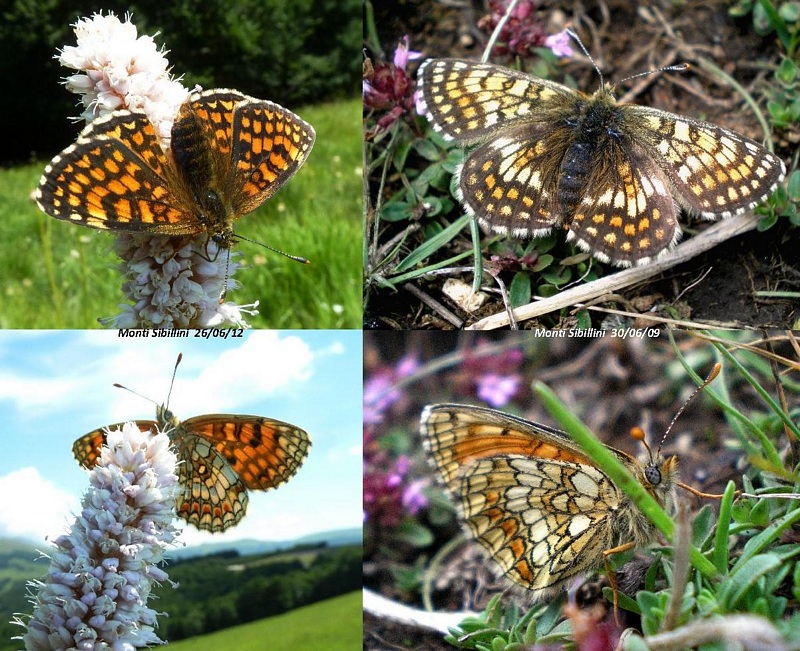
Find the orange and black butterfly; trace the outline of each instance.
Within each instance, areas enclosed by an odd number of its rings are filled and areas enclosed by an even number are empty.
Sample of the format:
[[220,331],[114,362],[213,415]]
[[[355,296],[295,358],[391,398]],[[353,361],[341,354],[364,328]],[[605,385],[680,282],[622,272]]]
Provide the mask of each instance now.
[[69,147],[53,159],[42,174],[35,198],[40,209],[53,217],[92,228],[122,232],[170,235],[192,235],[206,233],[227,248],[232,244],[234,221],[257,208],[282,187],[303,165],[315,141],[314,128],[292,112],[269,101],[257,99],[229,89],[214,89],[191,94],[179,110],[171,129],[171,156],[163,150],[157,126],[141,111],[120,110],[92,121]]
[[[223,532],[239,523],[246,513],[249,500],[247,490],[266,490],[277,488],[295,475],[307,456],[311,441],[308,433],[292,424],[260,416],[221,414],[202,415],[181,422],[168,410],[168,402],[156,409],[156,420],[135,420],[142,431],[166,431],[177,453],[179,481],[182,489],[176,500],[177,515],[201,531]],[[121,427],[123,422],[94,430],[76,440],[73,446],[73,454],[81,465],[91,470],[97,463],[107,430]]]

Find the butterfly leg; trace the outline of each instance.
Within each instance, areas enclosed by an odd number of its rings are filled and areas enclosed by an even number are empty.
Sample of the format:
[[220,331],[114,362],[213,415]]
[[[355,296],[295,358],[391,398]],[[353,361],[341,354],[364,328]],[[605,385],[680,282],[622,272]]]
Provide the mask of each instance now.
[[[723,494],[710,494],[702,492],[688,485],[681,482],[676,482],[676,485],[686,491],[691,493],[697,497],[705,499],[722,499]],[[736,490],[734,496],[740,495],[742,491]]]
[[607,575],[613,591],[613,600],[614,614],[615,622],[619,627],[620,623],[618,611],[618,588],[615,575],[610,566],[608,559],[612,554],[622,553],[631,549],[636,545],[633,541],[625,544],[603,551],[603,557],[605,569]]

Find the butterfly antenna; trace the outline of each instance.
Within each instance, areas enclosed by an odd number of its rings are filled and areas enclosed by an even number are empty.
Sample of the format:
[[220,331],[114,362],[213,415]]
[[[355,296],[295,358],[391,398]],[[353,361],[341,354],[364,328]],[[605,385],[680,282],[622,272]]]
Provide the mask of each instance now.
[[[157,401],[118,383],[113,383],[113,386],[127,391],[144,399],[152,403],[157,407],[161,407]],[[168,407],[172,389],[176,375],[177,369],[182,359],[182,353],[179,352],[173,372],[173,374],[166,402],[164,406],[165,411]]]
[[154,400],[125,386],[118,383],[113,383],[113,386],[117,388],[123,389],[154,404],[158,407],[158,403]]
[[604,83],[603,75],[596,63],[581,40],[580,38],[569,24],[565,29],[566,34],[574,40],[592,64],[600,77],[601,87],[603,87]]
[[178,366],[182,360],[182,352],[179,352],[174,368],[169,390],[166,402],[164,406],[165,411],[168,410],[171,394],[173,388]]
[[677,71],[687,71],[691,66],[687,63],[680,64],[672,65],[639,73],[632,75],[621,80],[619,84],[629,80],[662,72]]
[[631,438],[640,442],[645,448],[649,456],[649,460],[650,464],[655,464],[655,459],[651,449],[646,440],[646,435],[644,431],[641,427],[635,426],[631,428],[630,433]]
[[262,243],[242,236],[236,233],[235,238],[252,243],[263,247],[273,252],[300,263],[305,264],[310,264],[309,260],[303,257],[290,254]]
[[701,385],[697,387],[687,400],[684,403],[672,419],[660,442],[657,454],[660,453],[662,446],[673,427],[675,423],[695,397],[717,377],[721,370],[721,364],[717,361],[709,374]]
[[218,302],[221,306],[223,304],[226,298],[228,289],[228,285],[230,264],[230,253],[228,256],[225,272],[223,287],[219,297]]

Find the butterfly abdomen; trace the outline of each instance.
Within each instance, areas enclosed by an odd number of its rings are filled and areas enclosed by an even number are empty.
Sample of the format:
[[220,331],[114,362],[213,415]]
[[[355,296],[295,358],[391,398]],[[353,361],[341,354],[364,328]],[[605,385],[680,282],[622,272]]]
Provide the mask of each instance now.
[[198,220],[211,231],[214,225],[226,224],[231,211],[222,200],[223,194],[220,190],[219,171],[215,163],[214,152],[207,144],[208,139],[202,119],[188,102],[181,106],[171,132],[171,147],[173,160],[176,168],[198,210]]
[[604,156],[603,152],[614,144],[611,140],[618,136],[618,130],[615,125],[619,117],[611,96],[604,91],[600,92],[587,100],[581,99],[574,104],[572,113],[565,120],[566,129],[572,133],[572,142],[568,147],[561,164],[557,195],[560,215],[563,223],[567,228],[571,223],[577,206],[586,193],[588,185],[592,181],[591,172],[597,170],[598,160],[602,160]]

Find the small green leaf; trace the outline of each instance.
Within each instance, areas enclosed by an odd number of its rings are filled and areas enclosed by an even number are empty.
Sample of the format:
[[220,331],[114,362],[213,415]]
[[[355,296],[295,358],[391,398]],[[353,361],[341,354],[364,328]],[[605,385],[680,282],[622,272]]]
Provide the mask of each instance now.
[[439,197],[433,196],[428,196],[423,199],[423,203],[425,206],[425,217],[433,217],[442,213],[442,201]]
[[775,73],[776,78],[783,84],[787,86],[792,84],[796,79],[798,75],[797,67],[794,62],[788,59],[784,59],[778,68]]
[[444,169],[448,171],[450,174],[454,174],[456,169],[464,160],[464,150],[460,148],[454,149],[448,152],[447,156],[442,165]]
[[735,573],[730,574],[726,580],[722,583],[719,592],[719,598],[729,611],[747,605],[739,603],[750,589],[758,583],[764,575],[780,566],[781,560],[773,554],[768,553],[754,556],[743,563],[738,563],[735,569]]
[[787,2],[781,5],[778,10],[779,15],[787,22],[794,23],[800,20],[800,7],[797,2]]
[[540,272],[549,267],[553,264],[554,260],[553,256],[549,254],[543,254],[538,256],[535,263],[532,268],[532,271],[536,272]]
[[767,14],[761,4],[756,4],[753,10],[753,21],[754,29],[759,35],[763,36],[771,32],[774,27],[771,23]]
[[423,158],[432,162],[438,161],[441,157],[442,153],[441,149],[439,148],[429,140],[425,139],[418,139],[414,141],[413,146],[414,150]]
[[800,171],[796,170],[789,176],[787,186],[788,194],[790,199],[795,202],[800,201]]
[[555,295],[559,293],[559,288],[553,285],[549,284],[542,284],[537,289],[537,293],[544,298],[547,298]]
[[650,648],[644,639],[639,635],[634,633],[629,635],[625,638],[623,647],[625,651],[650,651]]
[[714,529],[715,519],[713,511],[709,505],[704,505],[695,516],[692,522],[692,544],[697,547],[701,547],[703,543],[710,539]]
[[417,548],[422,548],[431,545],[434,541],[434,537],[431,531],[427,528],[409,519],[405,519],[397,528],[395,538]]
[[715,532],[715,536],[712,561],[719,572],[722,574],[726,573],[728,562],[728,539],[731,520],[732,505],[735,493],[735,485],[733,481],[729,481],[726,488],[720,503],[719,512],[719,521]]
[[759,527],[764,527],[768,525],[770,521],[769,500],[763,499],[757,502],[750,512],[750,521],[755,525]]
[[411,142],[404,140],[400,140],[396,145],[394,150],[392,163],[396,170],[402,172],[405,166],[406,160],[408,155],[411,150]]
[[531,281],[530,274],[526,272],[519,272],[514,275],[509,288],[509,301],[513,309],[527,304],[531,302]]
[[757,226],[757,232],[765,232],[771,228],[777,223],[778,217],[776,214],[769,214],[760,220]]
[[575,314],[576,320],[576,329],[589,329],[592,325],[591,317],[588,310],[580,310]]
[[739,18],[748,15],[752,10],[753,4],[753,0],[740,0],[738,3],[729,9],[729,15],[735,18]]
[[413,214],[413,206],[412,206],[406,202],[397,201],[383,204],[380,211],[381,219],[388,222],[395,222],[412,219]]
[[754,500],[749,498],[745,498],[735,502],[731,508],[731,516],[734,521],[741,524],[750,524],[750,512],[752,509]]

